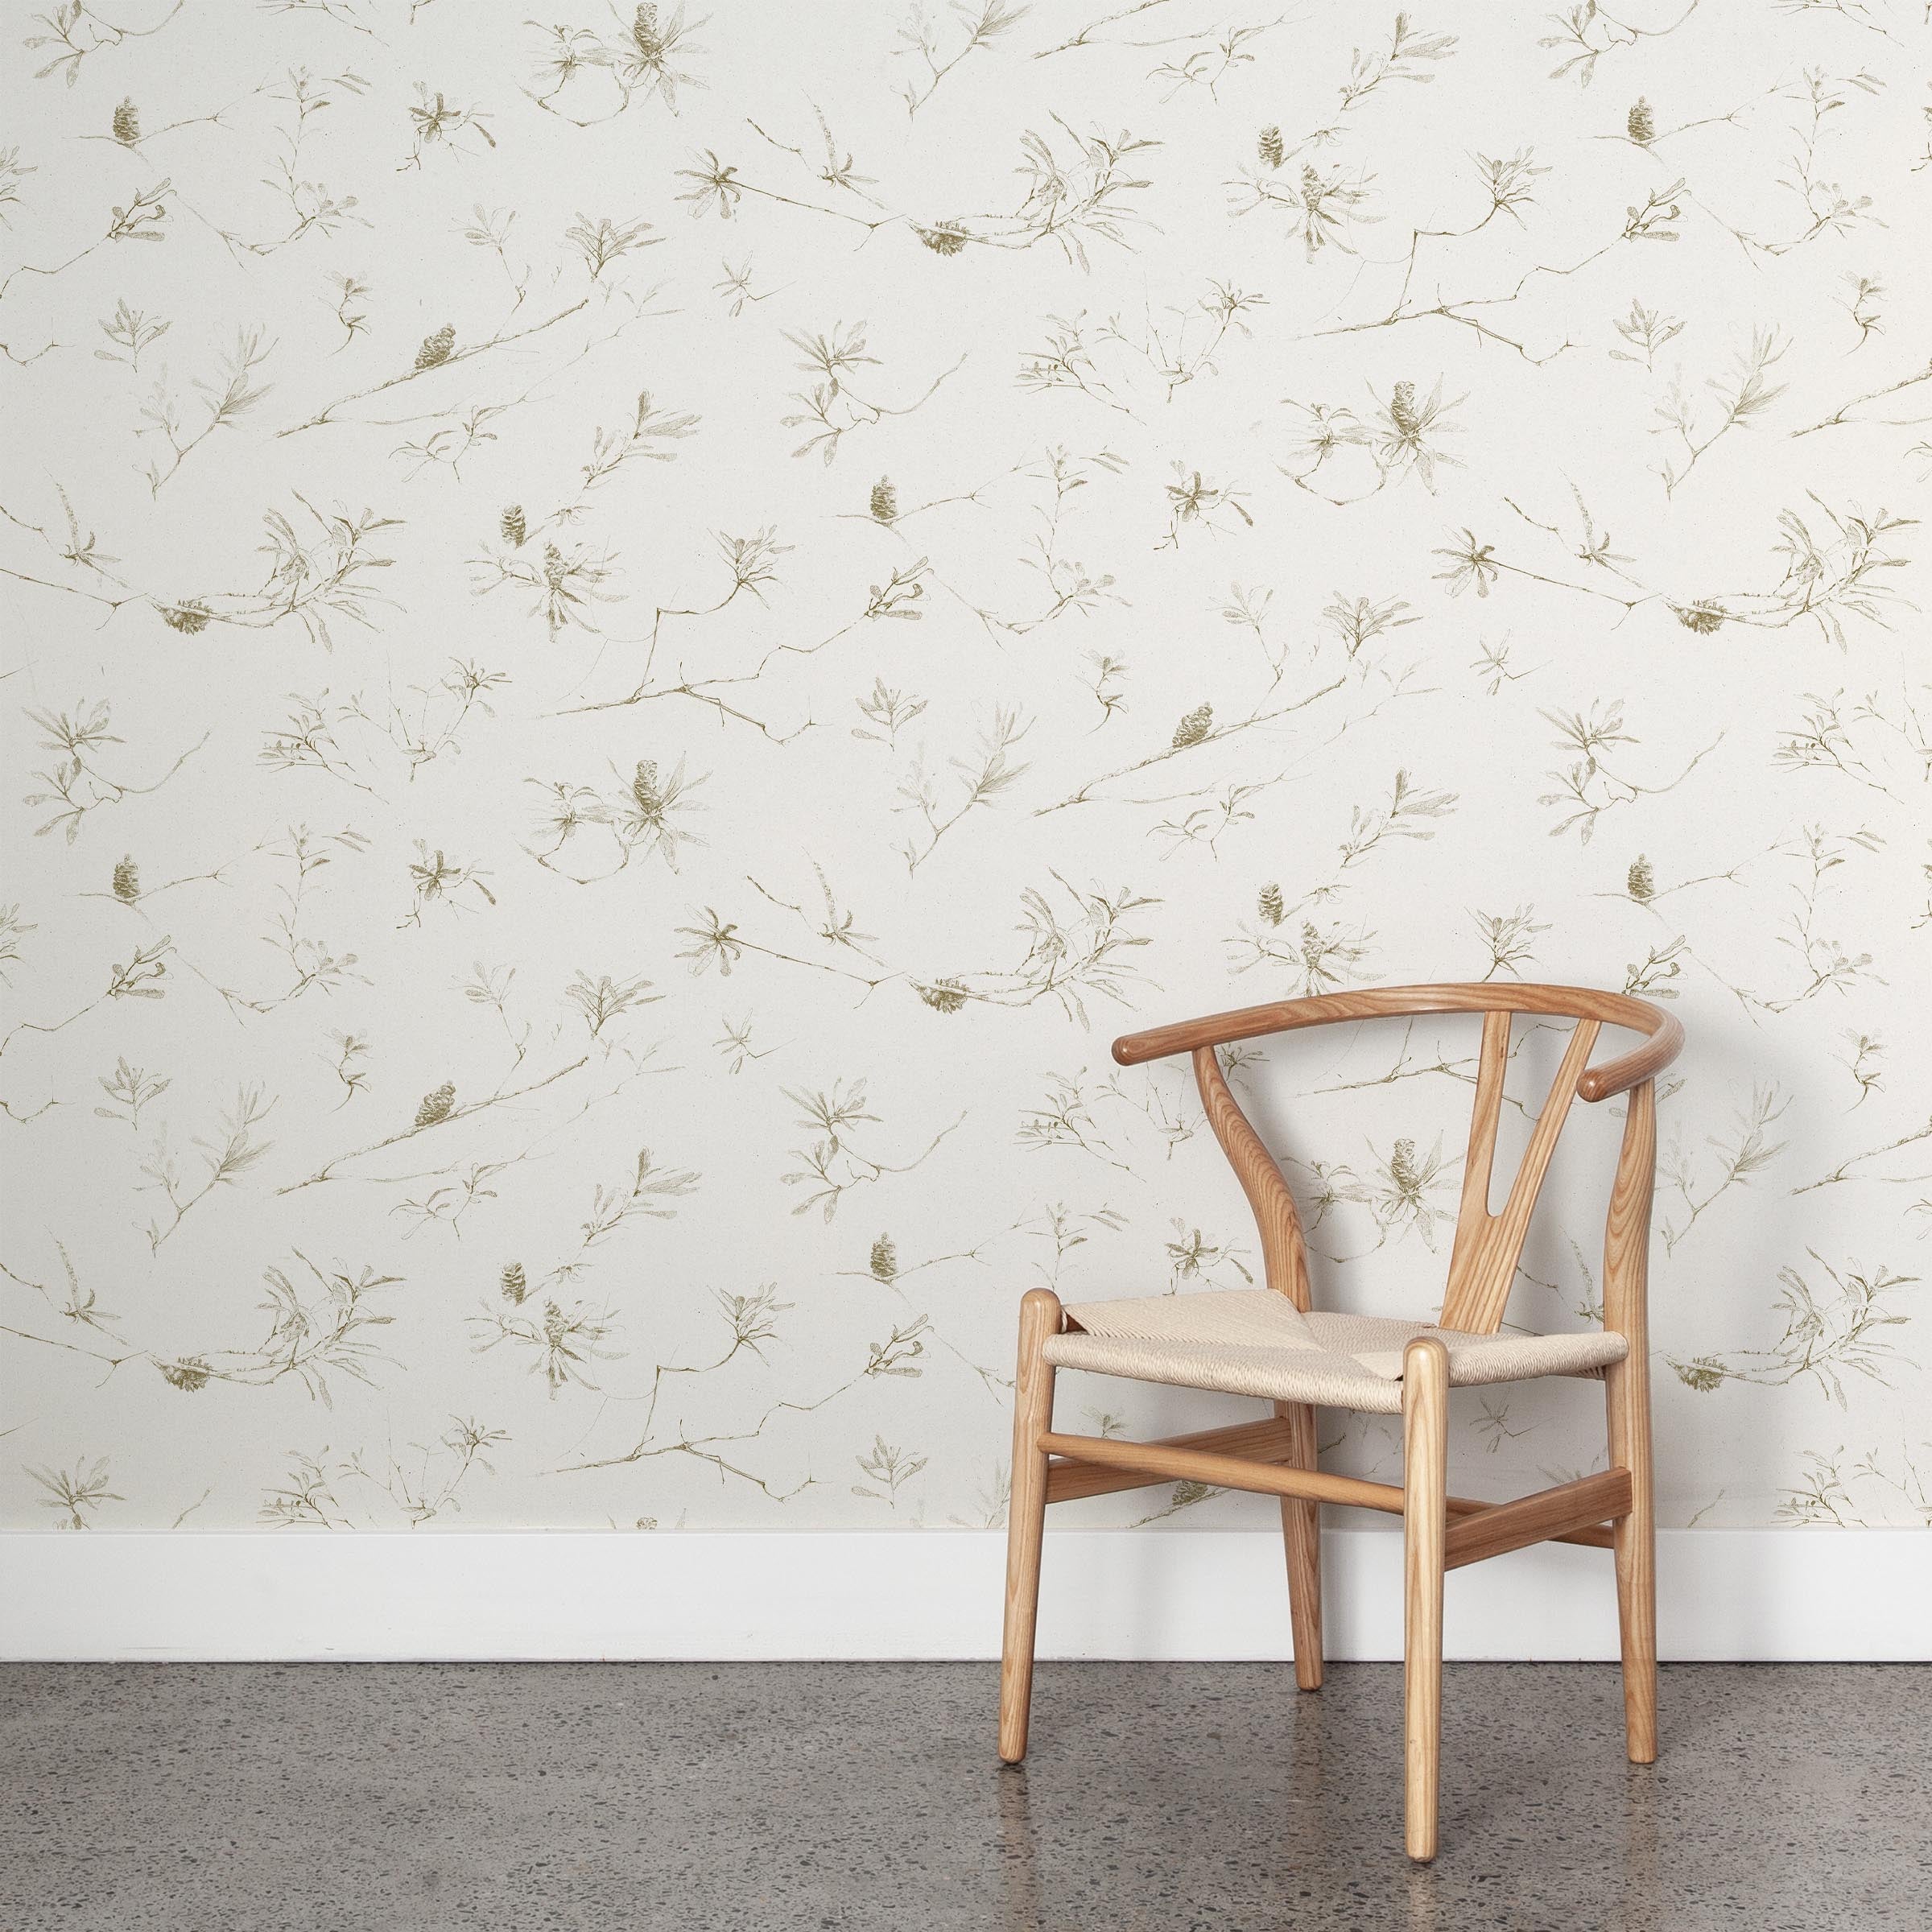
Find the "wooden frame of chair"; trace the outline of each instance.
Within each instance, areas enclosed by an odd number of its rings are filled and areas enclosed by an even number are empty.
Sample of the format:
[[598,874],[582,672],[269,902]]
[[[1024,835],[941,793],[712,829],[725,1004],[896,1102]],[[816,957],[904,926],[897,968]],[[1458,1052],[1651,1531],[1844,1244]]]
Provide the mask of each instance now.
[[[1277,1401],[1271,1418],[1146,1443],[1064,1434],[1052,1427],[1055,1371],[1042,1349],[1067,1323],[1057,1296],[1036,1288],[1021,1302],[999,1716],[999,1755],[1013,1764],[1026,1754],[1045,1511],[1048,1504],[1183,1479],[1269,1494],[1280,1499],[1297,1684],[1315,1691],[1323,1679],[1319,1506],[1325,1503],[1401,1514],[1405,1540],[1405,1838],[1410,1857],[1425,1863],[1437,1854],[1443,1577],[1447,1570],[1546,1540],[1612,1549],[1618,1599],[1628,1758],[1647,1765],[1657,1757],[1653,1522],[1647,1347],[1647,1258],[1656,1148],[1654,1080],[1681,1050],[1682,1027],[1664,1009],[1635,997],[1566,986],[1479,983],[1381,989],[1329,994],[1240,1009],[1121,1037],[1112,1050],[1121,1066],[1188,1053],[1206,1114],[1257,1217],[1267,1286],[1307,1311],[1311,1288],[1299,1216],[1280,1169],[1235,1100],[1216,1058],[1217,1048],[1248,1038],[1343,1021],[1480,1012],[1483,1025],[1468,1157],[1440,1327],[1490,1335],[1500,1327],[1533,1211],[1571,1102],[1629,1096],[1604,1238],[1604,1327],[1627,1339],[1626,1357],[1604,1370],[1610,1466],[1606,1471],[1497,1505],[1449,1495],[1447,1468],[1448,1354],[1441,1340],[1419,1335],[1406,1346],[1401,1392],[1405,1475],[1399,1486],[1327,1473],[1317,1468],[1315,1408]],[[1517,1013],[1574,1019],[1573,1031],[1502,1209],[1490,1212],[1491,1182],[1513,1019]],[[1644,1034],[1641,1045],[1595,1067],[1588,1059],[1605,1024]]]

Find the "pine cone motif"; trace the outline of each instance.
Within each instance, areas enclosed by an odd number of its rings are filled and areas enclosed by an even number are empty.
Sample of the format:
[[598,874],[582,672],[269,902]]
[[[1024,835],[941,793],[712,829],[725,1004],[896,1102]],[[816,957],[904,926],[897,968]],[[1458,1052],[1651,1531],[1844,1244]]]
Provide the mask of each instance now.
[[418,372],[440,365],[449,359],[454,349],[456,337],[453,325],[446,325],[422,341],[413,365]]
[[869,500],[869,513],[874,520],[882,524],[891,524],[898,514],[897,491],[889,478],[881,478],[872,488]]
[[1184,716],[1174,729],[1170,747],[1174,749],[1188,748],[1203,742],[1211,733],[1213,714],[1212,704],[1205,703]]
[[521,505],[511,505],[503,511],[500,522],[501,533],[504,540],[516,547],[521,547],[526,538],[527,530],[524,510]]
[[1419,1183],[1420,1175],[1415,1160],[1415,1142],[1412,1138],[1402,1137],[1395,1142],[1389,1160],[1389,1172],[1399,1189],[1406,1193],[1414,1191]]
[[204,1357],[190,1356],[175,1363],[157,1364],[165,1381],[177,1389],[187,1393],[198,1392],[205,1387],[210,1377],[210,1367]]
[[513,1304],[522,1304],[527,1293],[527,1282],[524,1268],[519,1261],[511,1261],[502,1269],[500,1276],[500,1290],[503,1299]]
[[1682,626],[1697,634],[1707,635],[1717,632],[1729,615],[1720,605],[1711,600],[1701,600],[1678,612],[1678,621]]
[[139,877],[138,865],[131,855],[127,855],[114,866],[112,876],[112,890],[114,897],[123,903],[134,904],[140,896]]
[[1286,917],[1283,896],[1279,884],[1271,882],[1261,888],[1257,902],[1260,916],[1271,926],[1279,927]]
[[208,607],[200,601],[190,599],[173,606],[161,607],[159,613],[163,621],[178,632],[191,635],[198,634],[206,629],[212,613]]
[[1629,897],[1641,905],[1649,905],[1656,895],[1656,884],[1653,868],[1645,856],[1640,854],[1630,865],[1626,875],[1626,889]]
[[916,985],[914,989],[923,1003],[936,1012],[950,1015],[961,1011],[967,1002],[964,991],[957,980],[949,979],[935,982],[929,985]]
[[1648,147],[1655,138],[1656,130],[1653,112],[1646,99],[1641,97],[1629,110],[1626,129],[1629,138],[1638,145]]
[[873,1278],[882,1282],[890,1282],[895,1280],[899,1270],[895,1245],[889,1236],[882,1234],[873,1245],[869,1258],[869,1270]]
[[1257,138],[1257,153],[1260,162],[1271,169],[1278,169],[1283,163],[1285,155],[1282,137],[1279,126],[1270,126],[1261,130]]
[[647,62],[659,59],[665,51],[665,43],[658,31],[657,6],[653,4],[642,4],[638,7],[632,27],[632,37],[640,55]]
[[638,763],[631,788],[632,797],[640,815],[648,823],[662,824],[667,802],[658,786],[657,764],[653,761],[641,761]]
[[1720,1358],[1707,1356],[1686,1363],[1672,1362],[1671,1365],[1683,1384],[1696,1392],[1707,1393],[1719,1388],[1725,1378],[1725,1370]]
[[1414,436],[1419,430],[1422,424],[1415,410],[1414,383],[1404,381],[1394,385],[1389,406],[1389,414],[1397,429],[1405,436]]
[[131,98],[124,99],[113,111],[111,126],[114,138],[124,146],[133,147],[138,143],[141,135],[138,111]]
[[968,237],[962,225],[954,221],[945,221],[929,229],[921,228],[915,230],[923,245],[931,251],[944,257],[956,257],[964,251]]
[[433,1126],[447,1120],[452,1112],[455,1096],[454,1084],[447,1082],[424,1096],[415,1115],[414,1125],[419,1129]]

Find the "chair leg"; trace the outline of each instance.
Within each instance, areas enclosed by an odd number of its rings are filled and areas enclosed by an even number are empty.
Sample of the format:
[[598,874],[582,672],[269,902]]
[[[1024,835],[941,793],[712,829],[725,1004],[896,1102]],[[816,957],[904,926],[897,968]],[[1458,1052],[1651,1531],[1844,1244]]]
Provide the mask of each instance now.
[[1646,1080],[1629,1092],[1624,1140],[1605,1231],[1604,1277],[1604,1327],[1626,1337],[1627,1358],[1604,1372],[1610,1464],[1629,1470],[1631,1490],[1630,1513],[1613,1523],[1613,1543],[1619,1610],[1628,1758],[1633,1763],[1649,1764],[1657,1757],[1654,1537],[1647,1311],[1647,1261],[1656,1142],[1654,1084]]
[[[1304,1690],[1319,1690],[1323,1681],[1323,1629],[1319,1505],[1311,1500],[1283,1497],[1281,1505],[1297,1685]],[[1292,1447],[1284,1461],[1288,1466],[1312,1471],[1317,1467],[1316,1411],[1311,1405],[1276,1402],[1274,1414],[1288,1425]]]
[[1443,1344],[1431,1338],[1417,1338],[1405,1349],[1403,1378],[1405,1598],[1405,1834],[1407,1854],[1419,1863],[1434,1860],[1438,1846],[1443,1586],[1447,1522],[1447,1355]]
[[1061,1302],[1051,1291],[1035,1289],[1022,1297],[1020,1315],[999,1711],[999,1757],[1009,1764],[1021,1761],[1026,1748],[1046,1496],[1047,1458],[1037,1447],[1039,1436],[1051,1429],[1055,1372],[1040,1356],[1042,1345],[1061,1326]]
[[1618,1601],[1628,1759],[1633,1763],[1649,1765],[1657,1758],[1654,1526],[1647,1355],[1638,1353],[1641,1337],[1629,1358],[1605,1372],[1611,1463],[1629,1470],[1631,1485],[1631,1511],[1613,1524],[1614,1557]]

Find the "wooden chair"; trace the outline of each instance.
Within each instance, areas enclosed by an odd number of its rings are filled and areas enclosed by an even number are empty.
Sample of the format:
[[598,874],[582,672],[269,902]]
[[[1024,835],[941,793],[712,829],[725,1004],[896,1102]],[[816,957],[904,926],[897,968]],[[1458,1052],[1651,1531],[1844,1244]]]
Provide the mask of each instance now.
[[[1112,1051],[1122,1066],[1190,1053],[1205,1113],[1256,1215],[1266,1289],[1076,1305],[1034,1289],[1021,1302],[999,1724],[1000,1756],[1018,1763],[1026,1744],[1044,1511],[1049,1503],[1184,1479],[1280,1497],[1297,1683],[1317,1690],[1323,1678],[1319,1509],[1323,1502],[1400,1513],[1405,1527],[1405,1834],[1410,1857],[1426,1862],[1437,1852],[1443,1578],[1446,1570],[1549,1539],[1614,1550],[1629,1759],[1649,1764],[1656,1756],[1653,1546],[1646,1315],[1647,1246],[1655,1159],[1655,1077],[1679,1052],[1682,1028],[1659,1007],[1633,997],[1558,985],[1448,985],[1342,993],[1244,1009],[1121,1038]],[[1439,1326],[1311,1311],[1307,1256],[1295,1204],[1278,1167],[1233,1098],[1216,1056],[1217,1047],[1268,1034],[1341,1021],[1478,1011],[1484,1017],[1460,1205]],[[1499,1332],[1532,1212],[1572,1099],[1600,1101],[1622,1093],[1629,1100],[1604,1236],[1602,1331],[1549,1336]],[[1606,1386],[1609,1468],[1499,1505],[1450,1496],[1447,1484],[1447,1389],[1550,1373],[1600,1375]],[[1063,1367],[1260,1397],[1273,1402],[1273,1417],[1146,1443],[1059,1433],[1051,1422],[1055,1371]],[[1491,1212],[1491,1176],[1514,1013],[1574,1018],[1575,1026],[1504,1206]],[[1402,1415],[1405,1476],[1401,1487],[1320,1472],[1316,1462],[1318,1406],[1377,1410]],[[1647,1036],[1633,1050],[1592,1068],[1589,1057],[1606,1023]]]

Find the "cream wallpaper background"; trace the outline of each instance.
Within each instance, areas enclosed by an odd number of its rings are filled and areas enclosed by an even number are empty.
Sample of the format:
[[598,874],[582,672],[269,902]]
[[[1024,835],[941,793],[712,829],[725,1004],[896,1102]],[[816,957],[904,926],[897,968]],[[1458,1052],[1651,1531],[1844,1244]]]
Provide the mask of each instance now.
[[[1014,1303],[1036,1282],[1076,1298],[1242,1285],[1256,1264],[1247,1212],[1178,1065],[1119,1074],[1106,1042],[1133,1025],[1323,988],[1432,977],[1576,979],[1676,1001],[1692,1042],[1664,1097],[1653,1287],[1663,1520],[1674,1525],[1932,1521],[1926,1294],[1932,704],[1924,628],[1932,31],[1917,0],[1692,0],[1386,10],[1311,0],[646,5],[485,0],[53,1],[6,9],[0,561],[7,598],[2,1509],[11,1526],[993,1525],[1003,1518]],[[1239,1056],[1238,1087],[1288,1163],[1331,1301],[1397,1313],[1440,1296],[1476,1027],[1307,1035]],[[1558,1386],[1458,1396],[1458,1486],[1502,1496],[1601,1456],[1595,1393]],[[1534,1327],[1587,1320],[1617,1119],[1579,1108],[1512,1305]],[[1065,1377],[1062,1413],[1087,1427],[1198,1426],[1253,1406]],[[1265,1505],[1180,1487],[1080,1505],[1086,1521],[1261,1522]],[[1326,1416],[1335,1467],[1393,1468],[1388,1421]],[[1534,1102],[1558,1037],[1526,1033],[1511,1092]]]

